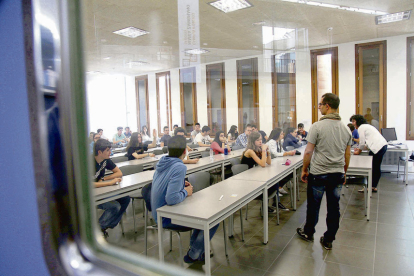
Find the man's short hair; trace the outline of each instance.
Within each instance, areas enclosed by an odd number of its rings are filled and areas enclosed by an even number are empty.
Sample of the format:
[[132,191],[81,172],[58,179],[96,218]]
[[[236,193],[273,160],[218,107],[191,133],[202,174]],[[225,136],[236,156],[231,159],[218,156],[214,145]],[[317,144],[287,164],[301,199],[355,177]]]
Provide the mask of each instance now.
[[178,125],[176,124],[172,126],[174,127],[172,128],[178,127]]
[[98,129],[97,132],[98,133],[101,131],[103,131],[103,129]]
[[165,129],[170,128],[168,126],[164,126],[163,130],[165,131]]
[[351,131],[352,133],[355,129],[355,128],[353,124],[351,123],[347,124],[347,125]]
[[298,128],[304,128],[304,124],[303,123],[299,123],[298,126]]
[[118,132],[119,130],[123,130],[123,127],[117,127]]
[[340,100],[338,96],[332,93],[327,93],[323,95],[322,96],[322,103],[327,104],[333,109],[338,109],[340,102]]
[[[252,128],[256,128],[257,130],[257,126],[254,124],[251,125]],[[246,127],[247,127],[247,126],[246,125]]]
[[93,136],[93,138],[94,140],[96,135],[101,135],[98,133],[94,133]]
[[184,128],[179,127],[175,129],[174,132],[175,137],[177,134],[177,133],[181,132],[185,134],[183,135],[186,135],[186,130],[185,132]]
[[363,124],[367,124],[367,122],[365,118],[361,115],[354,115],[350,117],[350,119],[351,123],[354,119],[356,123],[356,124],[358,127]]
[[202,131],[203,132],[207,132],[211,130],[209,126],[203,126]]
[[244,130],[245,130],[249,127],[253,127],[252,126],[251,124],[248,124],[246,125]]
[[98,156],[98,151],[102,151],[102,152],[106,150],[107,148],[111,148],[111,143],[108,141],[104,139],[99,139],[95,142],[94,147],[94,152],[95,156]]
[[170,157],[174,157],[178,158],[183,155],[183,154],[186,149],[186,139],[184,136],[176,135],[169,140],[168,145],[168,156]]
[[125,127],[125,131],[127,129],[131,129],[128,127],[129,126]]
[[197,122],[197,123],[194,124],[200,126],[200,125],[201,124]]
[[286,131],[286,135],[295,131],[297,129],[293,127],[288,127]]

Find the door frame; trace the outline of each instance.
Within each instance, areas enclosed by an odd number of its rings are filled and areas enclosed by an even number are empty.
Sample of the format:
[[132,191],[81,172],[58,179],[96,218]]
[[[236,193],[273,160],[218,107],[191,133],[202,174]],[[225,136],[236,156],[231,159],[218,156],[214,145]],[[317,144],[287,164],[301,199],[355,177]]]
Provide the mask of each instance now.
[[[227,132],[226,111],[225,80],[225,65],[223,61],[222,63],[210,64],[206,65],[206,72],[207,94],[207,106],[208,124],[212,129],[213,131],[212,120],[212,114],[211,110],[212,96],[210,84],[211,78],[210,70],[219,70],[220,72],[220,86],[221,94],[220,92],[221,97],[222,125],[222,129],[226,134]],[[212,132],[212,136],[216,134]]]

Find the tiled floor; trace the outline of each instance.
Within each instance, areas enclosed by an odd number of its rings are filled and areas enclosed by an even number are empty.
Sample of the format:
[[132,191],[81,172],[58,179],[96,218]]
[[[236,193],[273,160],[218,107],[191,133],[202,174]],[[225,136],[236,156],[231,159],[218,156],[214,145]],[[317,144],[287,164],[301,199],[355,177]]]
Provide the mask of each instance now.
[[[279,275],[414,275],[414,221],[413,217],[414,205],[414,177],[410,176],[408,187],[402,183],[402,176],[398,180],[395,174],[385,173],[381,180],[378,193],[373,194],[371,205],[371,221],[366,221],[363,208],[363,194],[357,192],[361,185],[349,185],[340,201],[341,213],[340,227],[332,251],[327,251],[322,248],[318,240],[325,230],[326,202],[322,204],[319,222],[316,228],[315,242],[309,243],[300,239],[295,233],[296,229],[304,224],[306,213],[306,183],[301,183],[300,199],[297,211],[280,212],[280,226],[276,222],[276,216],[269,214],[269,244],[263,245],[263,231],[258,200],[249,205],[248,220],[244,222],[245,241],[241,242],[241,233],[238,213],[235,217],[235,237],[228,240],[228,258],[224,254],[223,230],[221,225],[211,242],[214,253],[212,260],[212,275],[264,275],[268,276]],[[129,208],[124,223],[126,234],[122,236],[118,227],[110,232],[109,242],[131,250],[145,255],[145,244],[143,232],[143,219],[137,214],[137,235],[133,230],[132,212]],[[168,234],[165,235],[165,261],[179,266],[180,262],[177,237],[173,237],[173,250],[169,252]],[[158,259],[157,233],[153,230],[148,239],[148,256]],[[182,234],[183,248],[188,248],[189,233]],[[187,268],[203,272],[203,264],[193,264]],[[290,196],[283,196],[281,202],[290,207]],[[141,203],[137,201],[136,210],[142,215]]]

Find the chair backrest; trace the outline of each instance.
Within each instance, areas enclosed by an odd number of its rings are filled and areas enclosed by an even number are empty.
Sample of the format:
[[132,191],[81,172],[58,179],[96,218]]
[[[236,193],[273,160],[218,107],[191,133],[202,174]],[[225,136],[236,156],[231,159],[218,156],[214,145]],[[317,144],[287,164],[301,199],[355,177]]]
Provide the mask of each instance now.
[[150,212],[152,211],[151,206],[151,195],[152,183],[149,183],[142,188],[141,193],[146,205],[147,210]]
[[232,148],[233,152],[235,150],[243,149],[244,147],[240,145],[234,145]]
[[112,162],[117,163],[121,162],[128,161],[128,157],[124,156],[118,156],[120,157],[115,157],[111,158]]
[[197,144],[192,144],[188,145],[190,148],[197,148],[200,146]]
[[120,167],[121,173],[122,171],[123,176],[125,176],[141,172],[143,171],[143,165],[128,165]]
[[146,141],[142,143],[145,145],[153,144],[152,143],[152,141]]
[[291,151],[295,149],[293,146],[286,146],[286,151]]
[[168,147],[166,146],[165,145],[162,149],[163,153],[168,153]]
[[210,153],[209,151],[203,151],[205,152],[200,152],[200,155],[203,157],[207,157],[211,154]]
[[229,160],[233,167],[235,165],[241,164],[241,159],[239,158],[233,158]]
[[154,150],[153,153],[155,155],[159,155],[164,154],[163,150],[161,149],[157,149],[159,150]]
[[210,173],[206,172],[196,172],[198,173],[190,174],[188,177],[190,183],[192,184],[193,188],[193,193],[197,192],[201,190],[210,186]]
[[246,164],[236,164],[238,165],[233,165],[231,168],[233,175],[236,175],[240,173],[249,169],[248,165]]

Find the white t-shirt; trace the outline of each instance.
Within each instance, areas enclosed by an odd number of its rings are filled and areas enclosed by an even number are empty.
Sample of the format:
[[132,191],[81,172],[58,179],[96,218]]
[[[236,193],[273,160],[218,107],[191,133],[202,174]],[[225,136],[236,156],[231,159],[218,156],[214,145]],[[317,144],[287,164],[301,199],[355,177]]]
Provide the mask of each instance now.
[[375,154],[384,146],[388,144],[386,140],[374,126],[367,124],[363,124],[358,127],[359,140],[359,148],[363,149],[365,145],[366,144],[371,151]]
[[148,135],[144,134],[142,134],[142,142],[151,141],[152,141],[152,140]]
[[283,157],[284,153],[283,146],[282,148],[283,142],[282,140],[280,143],[279,143],[272,139],[271,139],[265,144],[267,144],[272,155],[272,156],[279,157]]
[[200,142],[204,144],[209,144],[211,139],[209,135],[204,136],[200,133],[198,133],[195,138],[194,140],[194,144],[198,144],[198,142]]

